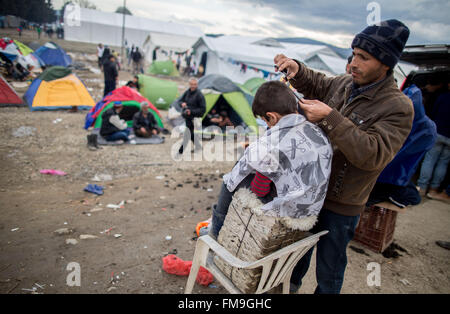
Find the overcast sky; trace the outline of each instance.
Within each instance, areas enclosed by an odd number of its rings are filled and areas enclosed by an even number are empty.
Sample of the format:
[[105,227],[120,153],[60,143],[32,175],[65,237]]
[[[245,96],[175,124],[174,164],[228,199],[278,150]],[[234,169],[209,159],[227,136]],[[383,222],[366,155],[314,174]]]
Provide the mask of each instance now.
[[[183,23],[200,27],[206,33],[216,33],[278,37],[306,37],[326,42],[341,47],[348,48],[355,34],[359,32],[367,26],[367,16],[376,17],[377,9],[367,9],[368,4],[375,1],[381,20],[396,18],[400,20],[410,28],[411,34],[407,44],[438,43],[450,44],[450,0],[380,0],[376,1],[346,0],[193,0],[126,0],[127,8],[135,15],[159,20]],[[113,12],[119,6],[123,6],[123,0],[90,0],[100,11]],[[64,1],[60,0],[53,0],[55,9],[59,9]]]

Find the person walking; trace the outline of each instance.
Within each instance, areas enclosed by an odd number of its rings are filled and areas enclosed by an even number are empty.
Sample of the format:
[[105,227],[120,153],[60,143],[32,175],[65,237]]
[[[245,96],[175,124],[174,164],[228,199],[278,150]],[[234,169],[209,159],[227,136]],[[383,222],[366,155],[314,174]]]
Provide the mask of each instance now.
[[116,84],[118,80],[118,73],[117,66],[116,64],[114,55],[110,55],[108,60],[103,64],[104,78],[104,85],[105,83],[104,92],[104,96],[105,96],[112,91],[116,89]]

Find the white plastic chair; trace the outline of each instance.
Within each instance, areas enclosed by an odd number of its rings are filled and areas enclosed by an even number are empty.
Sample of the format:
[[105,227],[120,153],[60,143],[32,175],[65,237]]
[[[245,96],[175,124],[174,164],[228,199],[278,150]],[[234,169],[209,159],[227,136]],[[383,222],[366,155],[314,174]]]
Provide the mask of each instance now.
[[[271,254],[259,260],[251,262],[243,261],[234,256],[212,238],[208,235],[201,236],[197,242],[192,265],[185,289],[185,293],[190,294],[194,286],[200,266],[206,268],[230,293],[237,294],[244,293],[236,287],[214,263],[214,256],[218,256],[231,266],[243,269],[253,269],[262,266],[262,274],[255,294],[265,293],[283,282],[283,294],[289,294],[290,280],[291,275],[296,264],[304,254],[316,244],[321,236],[327,234],[329,231],[323,231],[298,241]],[[277,263],[271,273],[273,263]]]

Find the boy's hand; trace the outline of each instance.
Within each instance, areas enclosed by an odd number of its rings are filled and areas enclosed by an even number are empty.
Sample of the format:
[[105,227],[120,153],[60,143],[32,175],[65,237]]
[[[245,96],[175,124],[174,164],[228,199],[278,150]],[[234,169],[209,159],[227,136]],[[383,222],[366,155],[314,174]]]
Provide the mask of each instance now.
[[333,109],[326,104],[318,100],[308,100],[303,98],[299,102],[300,106],[303,110],[307,118],[310,122],[318,122],[325,118],[332,110]]
[[275,56],[274,61],[275,65],[278,67],[278,71],[282,72],[284,70],[288,71],[287,72],[287,76],[286,74],[287,79],[291,79],[295,77],[295,76],[299,70],[299,66],[294,60],[289,58],[282,54],[279,54]]

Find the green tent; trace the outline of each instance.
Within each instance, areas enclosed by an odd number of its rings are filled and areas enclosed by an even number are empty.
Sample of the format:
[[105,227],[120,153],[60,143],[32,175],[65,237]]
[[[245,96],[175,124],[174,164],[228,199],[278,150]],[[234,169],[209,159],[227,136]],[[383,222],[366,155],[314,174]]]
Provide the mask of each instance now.
[[169,81],[160,79],[153,77],[140,74],[138,76],[139,80],[139,84],[141,85],[139,92],[152,103],[155,107],[159,109],[166,110],[169,108],[171,103],[175,100],[178,95],[178,88],[176,83]]
[[179,76],[179,73],[171,60],[167,60],[165,61],[154,61],[151,65],[149,69],[149,73],[152,74],[158,75],[175,76]]
[[266,82],[267,81],[262,78],[255,77],[248,80],[241,86],[240,85],[241,89],[243,86],[244,90],[248,91],[253,95],[251,96],[255,96],[256,92],[260,86]]
[[26,45],[16,40],[14,40],[15,45],[16,44],[23,55],[23,56],[27,56],[28,54],[33,53],[33,50]]
[[[132,127],[133,123],[132,119],[134,114],[140,110],[140,103],[131,99],[130,101],[122,101],[123,108],[119,115],[121,119],[124,119],[127,123],[128,127]],[[104,107],[101,113],[100,113],[95,121],[94,128],[100,128],[102,123],[102,115],[105,111],[113,106],[114,102],[115,101],[111,101],[108,105]],[[151,113],[155,118],[159,127],[163,128],[164,127],[160,117],[155,111],[149,108],[149,113]]]
[[211,74],[212,75],[207,75],[201,78],[198,83],[198,88],[204,93],[206,104],[206,111],[203,118],[209,113],[214,106],[220,109],[228,106],[233,109],[228,113],[230,114],[230,119],[235,125],[239,125],[242,120],[249,128],[257,132],[257,123],[245,94],[237,85],[227,78],[221,75]]
[[[230,106],[241,120],[250,128],[257,132],[257,123],[250,106],[249,105],[246,98],[242,92],[238,91],[232,91],[234,92],[216,93],[208,93],[204,94],[205,99],[206,103],[206,109],[205,113],[202,118],[203,119],[211,110],[215,105],[223,106],[224,103]],[[232,115],[231,117],[232,121],[233,119]]]

